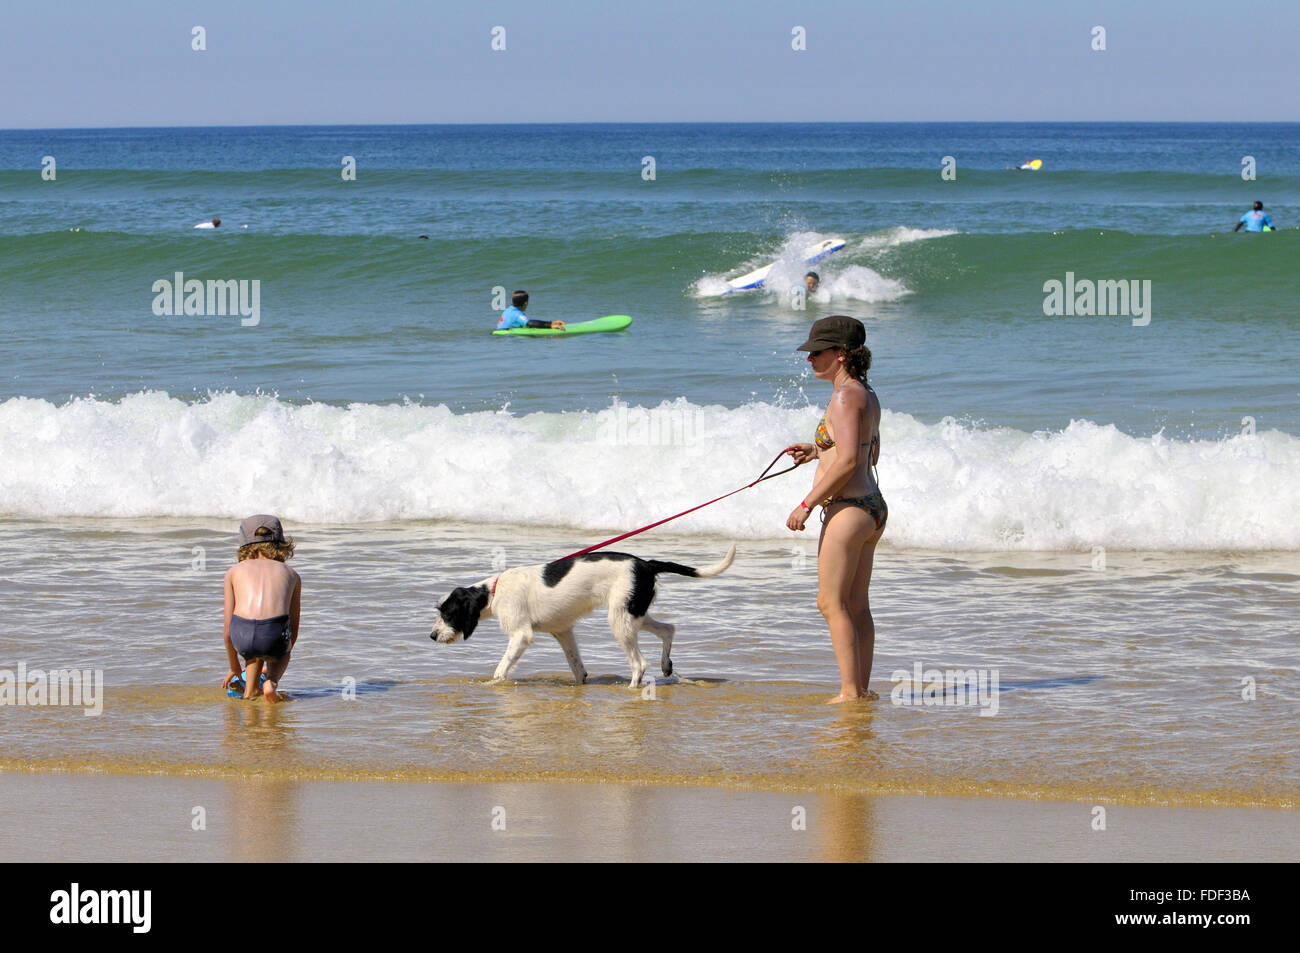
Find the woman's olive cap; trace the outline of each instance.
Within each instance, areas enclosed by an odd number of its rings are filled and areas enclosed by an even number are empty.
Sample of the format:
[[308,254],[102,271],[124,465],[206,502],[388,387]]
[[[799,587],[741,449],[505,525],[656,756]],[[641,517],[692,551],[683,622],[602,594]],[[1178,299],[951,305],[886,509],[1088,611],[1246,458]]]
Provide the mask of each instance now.
[[819,319],[813,323],[807,340],[796,349],[810,352],[833,348],[851,350],[865,345],[865,328],[861,321],[851,317],[842,315],[834,315]]

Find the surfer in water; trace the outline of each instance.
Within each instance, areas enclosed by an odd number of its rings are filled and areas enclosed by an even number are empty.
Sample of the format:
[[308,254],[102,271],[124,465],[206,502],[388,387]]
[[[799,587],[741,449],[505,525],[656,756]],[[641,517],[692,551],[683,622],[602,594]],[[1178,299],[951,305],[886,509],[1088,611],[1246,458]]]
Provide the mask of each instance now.
[[517,328],[547,328],[561,330],[565,330],[565,323],[559,320],[553,321],[548,321],[529,319],[525,313],[529,300],[528,292],[521,290],[516,290],[512,294],[510,307],[502,314],[496,330],[501,330]]
[[806,292],[810,294],[817,291],[820,283],[820,278],[817,272],[813,271],[808,271],[804,277],[804,283]]
[[193,228],[200,229],[219,228],[221,224],[221,219],[218,217],[214,217],[209,221],[197,223]]
[[1263,211],[1263,203],[1257,200],[1253,204],[1252,210],[1244,214],[1234,228],[1234,232],[1239,231],[1244,226],[1248,232],[1272,231],[1274,227],[1268,214]]
[[867,697],[874,652],[874,625],[868,598],[875,549],[884,531],[888,510],[872,471],[879,458],[881,405],[866,377],[872,354],[865,344],[865,328],[859,320],[838,314],[816,321],[800,350],[807,352],[815,377],[831,382],[834,390],[811,443],[792,445],[786,451],[797,464],[818,461],[812,488],[787,518],[786,528],[801,532],[814,507],[822,507],[818,557],[818,608],[827,622],[841,678],[841,692],[829,701],[833,704]]
[[[243,699],[252,699],[259,690],[270,703],[279,703],[278,684],[289,664],[291,652],[299,635],[301,579],[297,572],[284,564],[294,553],[295,541],[285,538],[280,520],[274,516],[259,514],[247,518],[240,523],[238,562],[225,573],[224,638],[229,670],[222,683],[222,689],[229,689],[232,682],[242,679],[244,684]],[[240,673],[240,656],[244,659],[244,674]]]

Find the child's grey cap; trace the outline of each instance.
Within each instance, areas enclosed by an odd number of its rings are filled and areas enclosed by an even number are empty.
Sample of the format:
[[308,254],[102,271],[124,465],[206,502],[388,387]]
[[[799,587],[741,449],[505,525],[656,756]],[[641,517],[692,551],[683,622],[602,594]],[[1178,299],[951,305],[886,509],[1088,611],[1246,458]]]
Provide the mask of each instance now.
[[[281,523],[277,517],[270,515],[261,514],[251,516],[241,521],[239,533],[239,543],[240,547],[258,542],[268,542],[283,543],[285,539]],[[266,530],[267,532],[259,533],[259,530]]]

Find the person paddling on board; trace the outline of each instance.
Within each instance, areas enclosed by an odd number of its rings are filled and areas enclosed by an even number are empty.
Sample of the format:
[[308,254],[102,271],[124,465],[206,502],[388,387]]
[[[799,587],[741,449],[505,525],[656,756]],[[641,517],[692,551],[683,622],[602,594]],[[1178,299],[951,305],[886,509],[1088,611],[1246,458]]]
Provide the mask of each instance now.
[[215,217],[209,221],[198,223],[193,227],[197,229],[220,228],[221,222],[219,217]]
[[559,320],[553,321],[548,321],[529,319],[525,313],[529,300],[529,296],[526,291],[517,290],[512,293],[511,306],[502,314],[496,330],[505,330],[517,328],[547,328],[564,331],[565,323]]
[[1263,204],[1259,201],[1254,201],[1252,210],[1244,214],[1234,228],[1234,232],[1238,231],[1244,226],[1248,232],[1272,231],[1274,227],[1268,214],[1263,211]]

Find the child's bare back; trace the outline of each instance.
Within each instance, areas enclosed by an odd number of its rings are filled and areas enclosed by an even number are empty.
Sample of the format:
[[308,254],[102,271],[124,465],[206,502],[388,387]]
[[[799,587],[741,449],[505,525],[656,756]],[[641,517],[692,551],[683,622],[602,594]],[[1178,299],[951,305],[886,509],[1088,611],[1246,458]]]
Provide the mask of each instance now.
[[274,559],[254,558],[236,564],[227,571],[227,577],[233,588],[235,601],[232,613],[247,619],[263,619],[289,614],[293,596],[301,581],[298,573],[283,563]]

